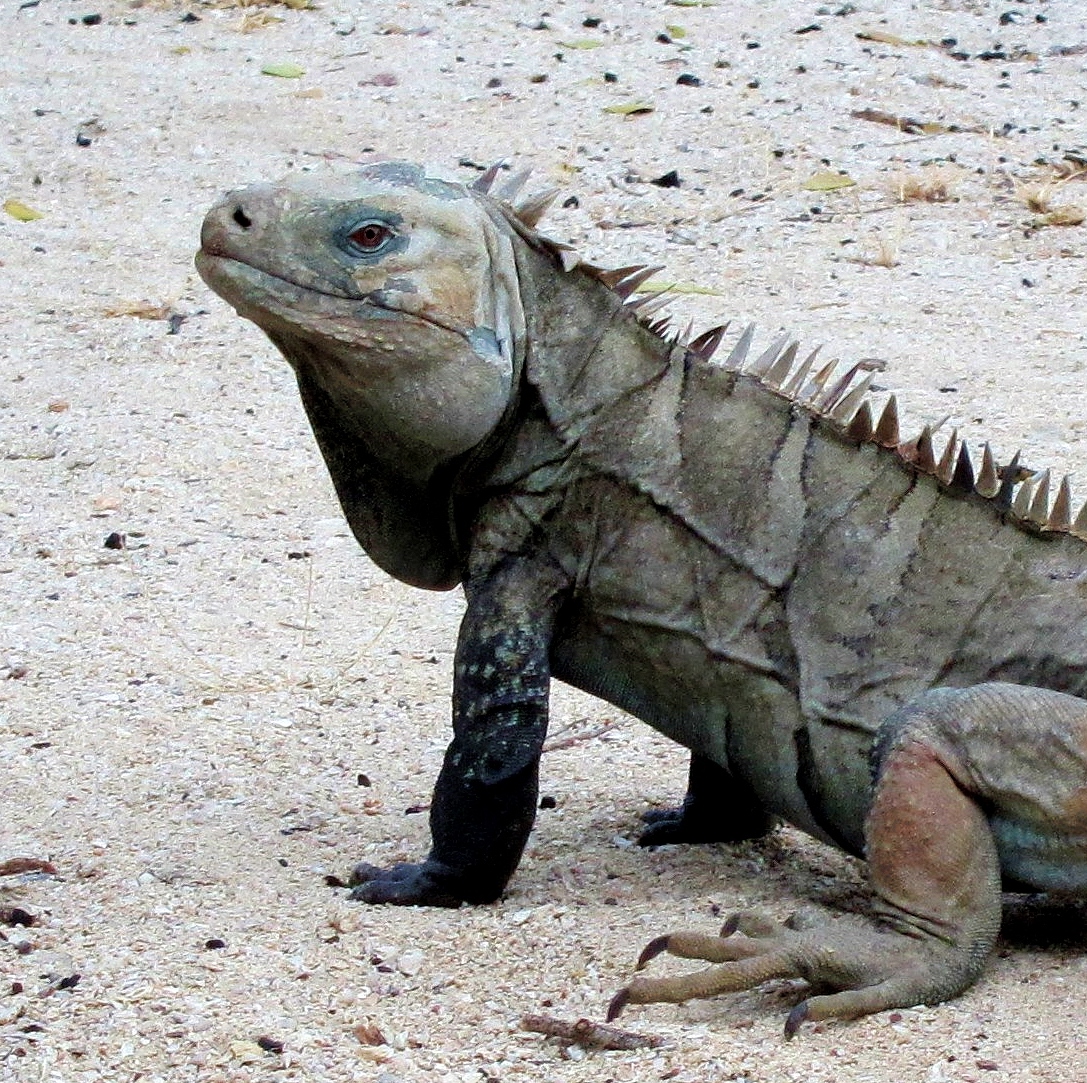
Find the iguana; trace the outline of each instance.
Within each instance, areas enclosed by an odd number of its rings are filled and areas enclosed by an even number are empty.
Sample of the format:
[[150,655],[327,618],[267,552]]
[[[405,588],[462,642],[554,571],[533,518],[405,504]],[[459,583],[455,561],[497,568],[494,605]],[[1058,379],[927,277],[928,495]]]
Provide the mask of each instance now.
[[778,817],[869,862],[875,922],[849,917],[818,928],[779,928],[756,914],[737,914],[716,937],[681,931],[651,941],[640,962],[663,952],[720,964],[688,976],[635,979],[612,1000],[611,1018],[626,1005],[708,996],[791,975],[814,987],[785,1025],[949,999],[976,981],[999,931],[1002,883],[1047,892],[1087,895],[1087,511],[1073,519],[1069,483],[995,461],[988,445],[974,457],[954,436],[938,456],[929,426],[914,441],[900,438],[895,398],[873,409],[870,366],[824,366],[783,339],[756,356],[746,330],[723,362],[714,358],[726,329],[680,337],[637,291],[655,268],[598,269],[535,230],[548,198],[514,203],[489,173],[473,187],[432,178],[413,164],[387,161],[344,176],[307,176],[230,193],[206,216],[197,267],[208,285],[266,333],[293,367],[305,407],[348,520],[365,551],[392,576],[421,588],[463,587],[467,603],[454,660],[453,735],[431,802],[432,851],[422,863],[356,869],[355,897],[366,902],[447,906],[496,900],[517,866],[534,820],[551,676],[616,704],[693,751],[687,800],[649,826],[647,842],[745,838],[764,834]]

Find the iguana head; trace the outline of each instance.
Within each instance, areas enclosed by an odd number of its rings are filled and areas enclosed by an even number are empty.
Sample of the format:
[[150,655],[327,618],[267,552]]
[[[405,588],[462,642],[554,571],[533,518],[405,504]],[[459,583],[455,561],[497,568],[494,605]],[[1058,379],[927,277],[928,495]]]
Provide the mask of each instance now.
[[460,577],[451,517],[451,493],[458,477],[487,444],[512,406],[520,373],[524,326],[511,231],[491,204],[467,188],[428,178],[418,166],[394,162],[368,166],[349,176],[320,175],[232,191],[205,218],[196,266],[208,285],[267,334],[295,369],[303,400],[351,526],[374,561],[396,577],[419,586],[442,588],[454,585]]

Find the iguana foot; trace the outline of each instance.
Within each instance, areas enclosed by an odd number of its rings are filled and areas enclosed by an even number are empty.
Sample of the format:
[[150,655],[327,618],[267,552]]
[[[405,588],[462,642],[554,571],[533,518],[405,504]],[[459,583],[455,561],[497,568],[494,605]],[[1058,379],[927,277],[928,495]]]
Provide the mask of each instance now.
[[945,968],[958,949],[934,940],[920,940],[896,932],[879,930],[863,921],[849,918],[801,931],[777,924],[759,913],[741,912],[729,918],[718,937],[695,932],[676,932],[650,940],[638,958],[638,970],[662,953],[719,964],[690,974],[660,978],[639,977],[618,992],[609,1005],[607,1019],[611,1023],[628,1004],[673,1003],[751,989],[775,978],[805,979],[813,988],[832,990],[806,998],[788,1014],[784,1035],[790,1039],[804,1022],[833,1018],[848,1019],[883,1010],[941,999]]
[[642,820],[647,826],[638,839],[638,844],[645,847],[671,844],[696,844],[720,842],[734,842],[762,836],[773,827],[775,820],[759,804],[754,795],[728,771],[707,758],[692,754],[687,794],[682,805],[674,808],[653,809],[643,813]]
[[[689,932],[673,933],[650,942],[639,959],[639,968],[663,952],[720,964],[693,974],[663,978],[638,978],[616,995],[609,1008],[610,1021],[628,1004],[681,1001],[748,989],[774,978],[803,978],[817,991],[789,1013],[785,1034],[791,1037],[806,1019],[851,1018],[889,1008],[938,1003],[963,991],[978,979],[1000,924],[1000,869],[991,815],[966,785],[978,786],[988,807],[994,795],[1016,795],[1020,820],[1012,838],[1038,866],[1038,851],[1080,855],[1071,833],[1078,824],[1044,819],[1045,806],[1031,818],[1031,801],[1065,783],[1070,809],[1086,790],[1077,771],[1039,773],[1033,762],[1048,763],[1040,750],[1052,747],[1068,758],[1068,749],[1082,747],[1087,733],[1087,709],[1080,701],[1059,694],[995,684],[972,690],[934,689],[888,719],[878,743],[878,776],[866,825],[866,852],[878,926],[852,918],[808,928],[783,928],[754,913],[740,913],[728,921],[718,937]],[[1032,710],[1045,715],[1049,745],[1022,725]],[[955,753],[964,732],[979,744],[969,770]],[[1014,737],[1031,755],[998,758]]]
[[426,861],[420,864],[400,863],[386,869],[362,862],[353,868],[348,882],[352,886],[351,899],[372,904],[413,905],[457,908],[466,900],[452,887],[450,875],[436,862]]
[[722,838],[723,831],[721,823],[688,815],[688,806],[686,802],[680,806],[671,808],[651,809],[642,814],[641,819],[646,826],[637,839],[638,845],[646,847],[675,844],[695,844],[730,841]]

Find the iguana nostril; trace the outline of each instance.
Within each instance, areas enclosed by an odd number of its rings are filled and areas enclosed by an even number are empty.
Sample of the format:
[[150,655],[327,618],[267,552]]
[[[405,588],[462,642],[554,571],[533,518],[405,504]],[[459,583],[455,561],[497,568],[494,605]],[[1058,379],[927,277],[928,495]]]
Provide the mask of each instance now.
[[252,219],[247,215],[242,207],[238,206],[235,210],[232,216],[235,223],[243,229],[249,229],[253,224]]

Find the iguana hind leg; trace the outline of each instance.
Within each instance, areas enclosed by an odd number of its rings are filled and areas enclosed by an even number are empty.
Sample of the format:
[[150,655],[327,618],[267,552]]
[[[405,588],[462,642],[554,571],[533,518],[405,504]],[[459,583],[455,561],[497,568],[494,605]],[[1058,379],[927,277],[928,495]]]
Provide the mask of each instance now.
[[719,939],[679,932],[651,942],[640,964],[663,952],[718,963],[700,973],[672,978],[637,978],[614,998],[608,1015],[613,1018],[628,1004],[683,1000],[751,988],[775,976],[805,979],[819,992],[798,1005],[789,1016],[785,1032],[791,1036],[805,1019],[850,1018],[894,1007],[940,1002],[965,990],[978,978],[998,932],[1000,920],[1001,857],[1014,863],[1020,880],[1029,871],[1031,886],[1087,892],[1087,703],[1072,696],[1013,685],[989,684],[970,689],[934,689],[887,721],[877,747],[878,773],[866,826],[866,847],[877,925],[848,918],[811,930],[775,929],[746,914],[727,924]]

